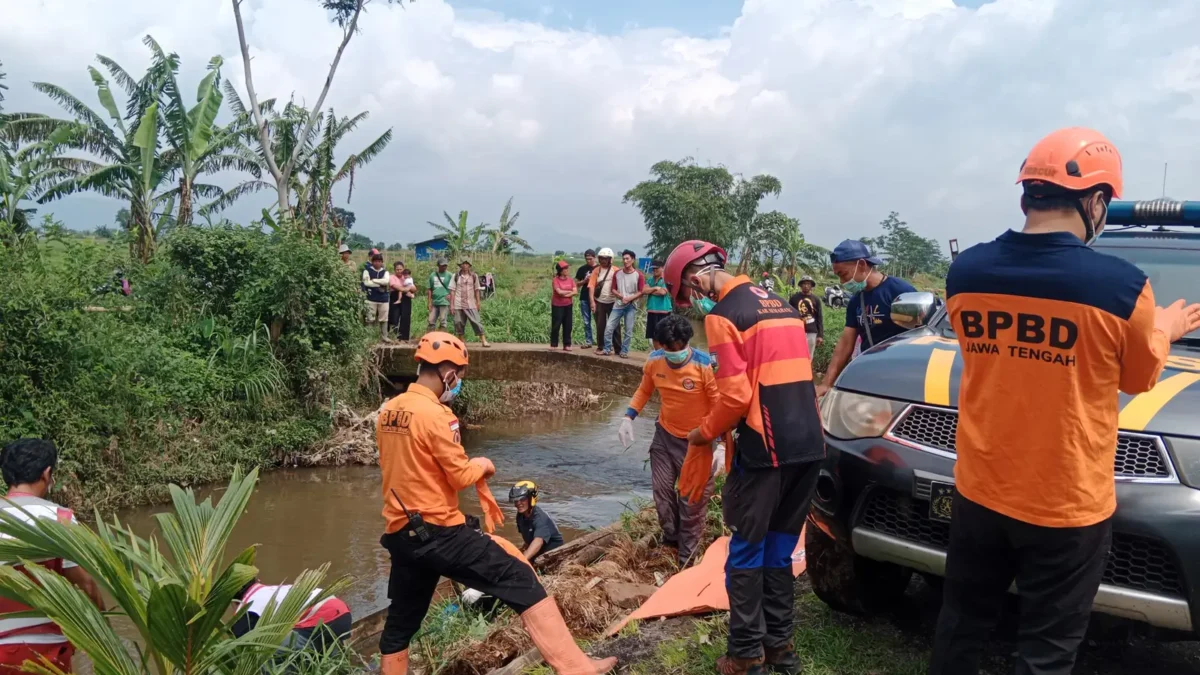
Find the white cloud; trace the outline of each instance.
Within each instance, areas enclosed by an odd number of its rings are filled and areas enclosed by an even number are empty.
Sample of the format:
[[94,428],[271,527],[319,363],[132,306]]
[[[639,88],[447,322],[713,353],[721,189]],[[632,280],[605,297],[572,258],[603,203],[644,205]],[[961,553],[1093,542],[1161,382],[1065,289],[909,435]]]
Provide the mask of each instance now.
[[[691,155],[744,173],[771,172],[783,180],[784,194],[766,205],[799,216],[810,240],[829,245],[849,234],[873,234],[878,221],[893,209],[929,237],[977,242],[1020,222],[1013,180],[1024,151],[1049,129],[1070,124],[1090,125],[1107,132],[1124,152],[1128,197],[1158,196],[1163,161],[1171,164],[1170,193],[1183,199],[1186,186],[1200,186],[1200,49],[1194,45],[1200,5],[1196,0],[998,0],[975,11],[956,7],[951,0],[745,0],[741,16],[715,38],[698,38],[663,28],[631,29],[615,36],[509,20],[494,12],[458,12],[441,0],[422,0],[402,10],[375,3],[347,52],[327,103],[343,114],[369,109],[371,116],[348,149],[394,126],[393,146],[357,177],[353,204],[361,230],[385,241],[421,239],[442,210],[471,209],[473,219],[494,220],[508,195],[515,195],[523,231],[543,248],[572,247],[603,234],[613,246],[646,241],[638,213],[620,200],[655,161]],[[225,75],[242,87],[242,66],[228,0],[0,0],[0,41],[10,86],[8,110],[52,108],[22,81],[51,80],[95,101],[85,69],[99,51],[136,70],[149,60],[139,40],[148,32],[184,58],[186,82],[195,82],[212,53],[226,57]],[[247,0],[256,82],[261,95],[314,102],[339,34],[313,1]],[[75,197],[51,208],[81,227],[108,220],[118,206],[100,199]],[[249,203],[234,215],[254,213]]]

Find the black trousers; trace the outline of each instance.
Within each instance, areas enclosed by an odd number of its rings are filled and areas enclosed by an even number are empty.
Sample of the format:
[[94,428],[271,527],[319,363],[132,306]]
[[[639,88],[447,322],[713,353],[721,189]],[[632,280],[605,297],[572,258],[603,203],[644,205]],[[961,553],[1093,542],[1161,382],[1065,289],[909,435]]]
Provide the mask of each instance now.
[[433,536],[429,542],[421,542],[408,527],[382,537],[381,545],[390,552],[391,562],[388,590],[390,605],[380,641],[380,654],[393,654],[407,649],[413,635],[418,631],[431,603],[437,584],[442,576],[499,599],[519,614],[546,598],[547,594],[531,567],[508,553],[489,537],[464,525],[445,527],[427,525]]
[[[598,344],[602,347],[608,318],[614,308],[614,303],[603,303],[598,301],[593,311],[596,324],[596,335]],[[621,331],[614,331],[612,343],[613,347],[613,354],[621,354]]]
[[573,329],[573,311],[574,307],[573,304],[564,306],[552,306],[550,341],[551,347],[557,347],[559,343],[559,333],[561,328],[563,346],[570,347],[572,343],[571,336]]
[[393,303],[389,305],[389,314],[388,319],[389,329],[394,332],[398,340],[410,340],[412,300],[405,295],[398,304]]
[[1086,633],[1092,606],[1104,571],[1111,542],[1111,520],[1080,528],[1049,528],[1021,522],[991,510],[955,494],[943,603],[938,619],[930,675],[977,675],[983,646],[999,619],[1008,588],[1015,580],[1019,601],[1018,660],[1015,671],[1019,675],[1066,675],[1072,671],[1078,647]]
[[790,646],[793,634],[795,577],[792,570],[792,557],[808,512],[820,467],[818,461],[775,468],[761,469],[745,469],[734,466],[725,483],[722,494],[724,521],[732,532],[726,566],[726,583],[730,606],[730,622],[727,649],[729,655],[740,658],[756,658],[763,655],[763,648]]

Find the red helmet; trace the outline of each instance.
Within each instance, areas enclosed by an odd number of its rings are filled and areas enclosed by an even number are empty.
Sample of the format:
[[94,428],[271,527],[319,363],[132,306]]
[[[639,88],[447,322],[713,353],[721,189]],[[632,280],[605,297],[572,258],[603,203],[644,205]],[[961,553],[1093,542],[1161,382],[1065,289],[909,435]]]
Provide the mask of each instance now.
[[717,245],[701,240],[689,240],[678,245],[671,253],[665,262],[663,275],[669,292],[676,306],[681,307],[691,307],[690,295],[682,283],[682,273],[690,265],[705,258],[712,264],[717,264],[723,267],[727,259],[726,251]]

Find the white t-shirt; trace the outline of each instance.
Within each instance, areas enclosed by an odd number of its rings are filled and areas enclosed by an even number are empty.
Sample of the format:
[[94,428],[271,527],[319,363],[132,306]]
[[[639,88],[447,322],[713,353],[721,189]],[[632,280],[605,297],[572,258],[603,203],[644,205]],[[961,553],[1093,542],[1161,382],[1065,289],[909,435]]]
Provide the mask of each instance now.
[[[27,523],[37,519],[58,520],[60,509],[66,510],[50,501],[32,497],[17,497],[17,505],[0,500],[0,504],[5,511]],[[28,633],[0,638],[0,645],[19,644],[55,644],[68,641],[62,633]],[[0,634],[21,630],[52,623],[50,619],[43,617],[32,617],[28,618],[0,618]],[[63,559],[62,569],[77,567],[75,563]],[[77,522],[72,513],[70,520],[71,524]],[[0,534],[0,538],[9,538],[8,535]],[[0,562],[0,564],[8,565],[12,562]]]

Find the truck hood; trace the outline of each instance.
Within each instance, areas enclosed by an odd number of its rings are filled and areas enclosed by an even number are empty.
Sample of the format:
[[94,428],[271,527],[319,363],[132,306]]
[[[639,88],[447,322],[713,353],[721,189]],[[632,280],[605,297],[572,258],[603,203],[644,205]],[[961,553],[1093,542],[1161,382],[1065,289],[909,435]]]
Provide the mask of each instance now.
[[[939,331],[927,328],[911,331],[881,344],[857,357],[846,367],[837,380],[837,388],[889,398],[953,408],[958,408],[959,384],[963,364],[957,340],[943,336]],[[1134,396],[1119,394],[1120,428],[1124,430],[1175,436],[1200,437],[1200,349],[1175,345],[1157,384],[1151,391]]]

